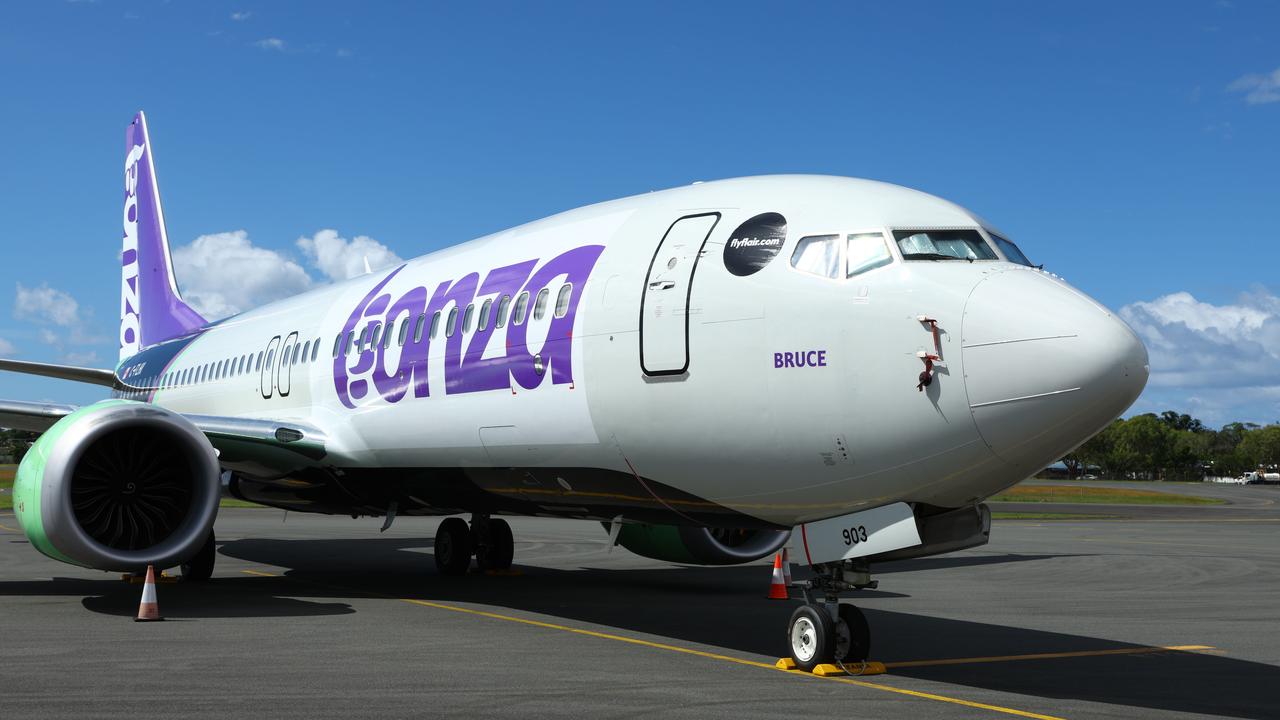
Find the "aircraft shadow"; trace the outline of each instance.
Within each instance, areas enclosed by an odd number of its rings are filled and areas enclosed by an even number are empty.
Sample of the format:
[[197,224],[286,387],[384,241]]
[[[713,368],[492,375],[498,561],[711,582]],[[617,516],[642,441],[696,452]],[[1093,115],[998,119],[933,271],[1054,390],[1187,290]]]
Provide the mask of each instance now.
[[[383,538],[366,540],[239,540],[222,545],[223,555],[287,569],[283,578],[215,579],[210,586],[226,586],[219,604],[257,606],[264,592],[325,600],[377,597],[413,598],[433,601],[476,603],[668,638],[675,644],[699,643],[731,651],[775,657],[785,653],[784,625],[797,603],[766,600],[762,566],[560,570],[518,565],[520,576],[470,575],[464,578],[438,577],[428,553],[429,539]],[[1280,686],[1280,667],[1201,653],[1167,652],[892,669],[894,675],[1024,695],[1238,718],[1276,718],[1275,687]],[[1140,648],[1109,639],[879,610],[865,611],[873,631],[873,657],[884,662]],[[1004,554],[922,559],[885,565],[886,572],[1033,561],[1061,556]],[[892,593],[865,591],[863,597],[903,597]]]

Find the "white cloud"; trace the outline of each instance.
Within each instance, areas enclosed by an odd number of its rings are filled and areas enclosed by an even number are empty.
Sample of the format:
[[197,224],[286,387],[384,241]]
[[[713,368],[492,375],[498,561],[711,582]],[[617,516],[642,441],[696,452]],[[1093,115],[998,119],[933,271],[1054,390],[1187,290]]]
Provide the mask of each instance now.
[[49,323],[64,327],[70,327],[79,324],[79,304],[69,293],[49,287],[46,283],[37,288],[27,288],[18,282],[15,301],[14,314],[17,319]]
[[340,58],[348,58],[352,57],[354,53],[350,50],[345,48],[339,48],[336,52],[336,56]]
[[0,356],[9,357],[17,354],[17,349],[12,343],[0,337]]
[[97,364],[99,357],[96,351],[92,350],[82,352],[74,351],[65,353],[62,357],[62,361],[66,364],[87,367],[91,367]]
[[230,19],[238,22],[247,20],[254,14],[250,11],[237,11],[230,14]]
[[401,262],[401,258],[384,245],[367,236],[357,236],[350,240],[340,237],[335,229],[322,229],[309,238],[301,236],[296,243],[313,265],[330,280],[343,280],[365,274],[365,258],[374,272]]
[[265,50],[279,51],[282,52],[286,49],[286,43],[281,39],[273,37],[255,41],[254,45],[259,48]]
[[262,304],[296,294],[311,287],[312,280],[300,265],[275,251],[253,245],[244,230],[198,236],[191,244],[174,248],[172,255],[184,299],[209,320],[225,317]]
[[1203,412],[1203,419],[1213,424],[1237,420],[1273,421],[1280,416],[1280,298],[1262,289],[1242,294],[1235,303],[1219,305],[1199,301],[1188,292],[1173,293],[1148,302],[1136,302],[1122,308],[1119,313],[1145,341],[1150,355],[1152,373],[1147,392],[1135,408],[1159,404],[1165,409]]
[[1280,102],[1280,67],[1267,74],[1249,74],[1239,78],[1226,87],[1229,92],[1245,93],[1245,103],[1252,105]]

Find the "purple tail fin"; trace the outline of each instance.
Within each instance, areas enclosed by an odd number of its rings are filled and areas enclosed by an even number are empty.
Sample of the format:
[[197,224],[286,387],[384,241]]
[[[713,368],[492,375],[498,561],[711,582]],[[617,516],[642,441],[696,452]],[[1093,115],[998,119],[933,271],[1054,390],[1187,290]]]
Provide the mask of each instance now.
[[206,321],[182,300],[175,280],[155,172],[155,166],[144,115],[140,111],[126,131],[125,196],[123,216],[123,241],[120,331],[119,335],[121,360],[148,346],[189,333],[205,325]]

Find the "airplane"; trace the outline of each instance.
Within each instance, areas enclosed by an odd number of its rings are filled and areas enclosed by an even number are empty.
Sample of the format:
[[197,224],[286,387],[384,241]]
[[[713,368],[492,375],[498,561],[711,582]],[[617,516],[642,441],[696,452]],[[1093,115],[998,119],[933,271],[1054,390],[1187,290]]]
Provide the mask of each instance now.
[[216,558],[214,522],[223,495],[291,511],[383,518],[383,530],[399,516],[445,516],[434,538],[434,565],[446,577],[512,566],[515,541],[505,515],[600,521],[608,543],[649,558],[694,566],[754,562],[788,546],[814,577],[794,584],[804,598],[786,626],[791,659],[800,667],[866,660],[871,638],[865,617],[841,595],[874,586],[872,564],[966,549],[987,543],[992,522],[984,499],[1027,478],[1103,429],[1138,397],[1150,373],[1145,346],[1123,321],[1092,298],[1030,261],[1007,235],[966,209],[929,194],[883,182],[832,176],[777,175],[704,182],[574,209],[210,323],[183,301],[171,258],[145,116],[139,111],[126,131],[119,364],[112,370],[0,359],[0,368],[110,387],[110,398],[86,406],[0,401],[0,425],[42,432],[17,470],[13,494],[16,519],[34,548],[51,558],[91,569],[123,571],[180,566],[184,581],[208,580]]

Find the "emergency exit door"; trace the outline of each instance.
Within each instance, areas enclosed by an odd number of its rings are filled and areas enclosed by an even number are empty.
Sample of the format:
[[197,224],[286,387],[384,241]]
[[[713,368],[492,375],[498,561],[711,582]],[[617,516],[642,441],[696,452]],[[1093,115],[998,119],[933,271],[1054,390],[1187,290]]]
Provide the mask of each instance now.
[[659,244],[648,269],[642,293],[640,325],[641,367],[646,375],[675,375],[687,372],[689,365],[689,311],[693,278],[703,246],[720,217],[718,212],[681,217],[666,232]]

